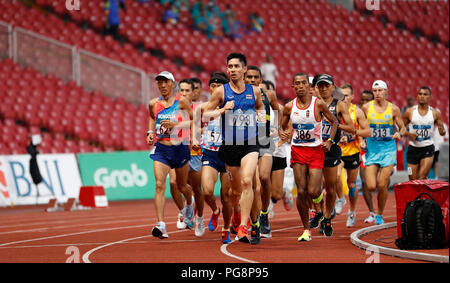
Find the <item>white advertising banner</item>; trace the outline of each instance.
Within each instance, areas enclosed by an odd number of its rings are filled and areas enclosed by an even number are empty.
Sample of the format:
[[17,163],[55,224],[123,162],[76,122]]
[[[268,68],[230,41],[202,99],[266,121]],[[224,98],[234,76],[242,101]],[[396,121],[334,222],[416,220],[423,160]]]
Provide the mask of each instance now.
[[56,198],[59,203],[66,202],[69,197],[78,198],[80,188],[82,185],[77,160],[74,154],[37,154],[37,161],[42,178],[42,182],[37,185],[33,183],[33,180],[30,173],[30,155],[0,155],[0,206],[19,205],[46,204],[52,198]]

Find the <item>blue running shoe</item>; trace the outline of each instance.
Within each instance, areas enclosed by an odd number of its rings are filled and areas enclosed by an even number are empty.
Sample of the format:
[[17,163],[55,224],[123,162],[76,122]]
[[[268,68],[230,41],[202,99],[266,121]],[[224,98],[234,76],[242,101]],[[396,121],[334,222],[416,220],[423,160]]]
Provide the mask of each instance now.
[[384,221],[382,215],[380,215],[376,214],[375,219],[375,224],[378,225],[384,224]]

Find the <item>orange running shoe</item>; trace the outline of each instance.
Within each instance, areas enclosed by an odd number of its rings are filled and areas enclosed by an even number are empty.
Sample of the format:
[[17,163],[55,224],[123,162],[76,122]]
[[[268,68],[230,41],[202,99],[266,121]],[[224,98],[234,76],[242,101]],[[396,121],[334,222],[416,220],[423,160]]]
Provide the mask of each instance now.
[[237,235],[237,239],[241,242],[248,243],[250,243],[250,240],[248,230],[246,226],[244,225],[240,225],[238,231]]
[[238,233],[238,229],[240,225],[241,220],[241,216],[239,211],[236,215],[233,211],[232,218],[232,222],[230,226],[230,231],[232,234],[236,234]]

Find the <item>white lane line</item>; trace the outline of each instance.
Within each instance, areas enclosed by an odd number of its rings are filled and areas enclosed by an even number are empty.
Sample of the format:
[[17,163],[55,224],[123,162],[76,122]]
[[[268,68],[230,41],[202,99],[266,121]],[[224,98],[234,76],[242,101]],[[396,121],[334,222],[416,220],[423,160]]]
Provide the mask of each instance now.
[[[37,248],[56,247],[60,247],[77,246],[94,245],[98,245],[107,244],[105,243],[69,243],[67,244],[59,244],[39,245],[32,245],[5,247],[0,247],[0,249],[12,249],[31,248]],[[127,244],[142,244],[149,243],[146,241],[135,241],[131,242],[127,242]]]

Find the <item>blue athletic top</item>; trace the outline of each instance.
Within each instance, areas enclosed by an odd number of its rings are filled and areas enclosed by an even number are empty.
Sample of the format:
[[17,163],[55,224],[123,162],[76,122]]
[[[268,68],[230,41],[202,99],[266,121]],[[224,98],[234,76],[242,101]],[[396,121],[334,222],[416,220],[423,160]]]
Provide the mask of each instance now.
[[234,101],[235,105],[233,111],[227,111],[222,117],[222,139],[226,144],[243,145],[245,141],[256,139],[257,135],[257,130],[256,109],[255,111],[256,102],[252,86],[248,84],[245,84],[245,90],[241,93],[237,93],[232,90],[229,83],[224,85],[224,102],[222,108],[229,101]]

